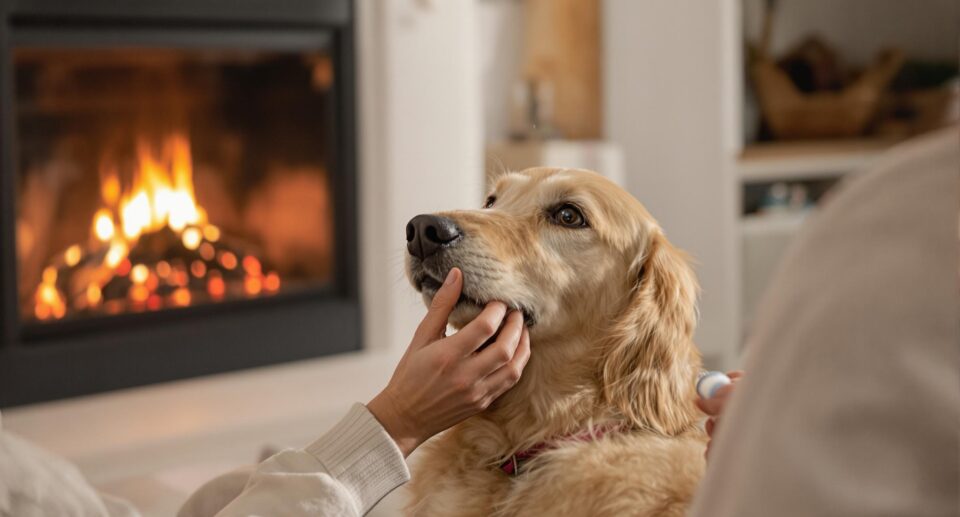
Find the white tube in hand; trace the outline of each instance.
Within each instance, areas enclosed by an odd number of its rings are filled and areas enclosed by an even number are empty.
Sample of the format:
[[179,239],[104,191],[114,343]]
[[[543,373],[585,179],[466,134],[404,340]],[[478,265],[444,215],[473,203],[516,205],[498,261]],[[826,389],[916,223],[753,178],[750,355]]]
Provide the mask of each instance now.
[[708,371],[700,374],[697,382],[696,389],[699,396],[704,400],[712,398],[720,388],[731,383],[731,379],[727,375],[722,372],[716,371]]

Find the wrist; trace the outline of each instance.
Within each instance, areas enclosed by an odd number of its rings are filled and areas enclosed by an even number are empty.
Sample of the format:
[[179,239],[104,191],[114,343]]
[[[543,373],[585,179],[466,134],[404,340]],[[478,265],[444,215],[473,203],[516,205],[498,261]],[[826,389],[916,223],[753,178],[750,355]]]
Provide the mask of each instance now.
[[411,423],[409,418],[405,416],[397,404],[394,397],[385,388],[367,404],[367,408],[391,437],[405,458],[424,441],[420,434]]

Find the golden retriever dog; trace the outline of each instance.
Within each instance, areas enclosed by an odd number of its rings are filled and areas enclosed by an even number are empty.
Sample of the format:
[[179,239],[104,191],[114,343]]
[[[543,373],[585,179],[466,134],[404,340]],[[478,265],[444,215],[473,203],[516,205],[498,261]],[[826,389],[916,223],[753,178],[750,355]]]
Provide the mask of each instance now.
[[407,227],[409,278],[428,304],[451,267],[463,270],[463,294],[449,321],[456,329],[467,324],[488,301],[499,300],[523,312],[530,332],[532,356],[518,384],[487,408],[424,446],[414,467],[408,513],[417,516],[573,516],[684,515],[704,468],[705,438],[694,403],[696,379],[702,363],[692,339],[696,320],[697,282],[684,254],[669,243],[657,222],[636,199],[600,175],[584,170],[536,168],[500,176],[482,209],[416,216]]

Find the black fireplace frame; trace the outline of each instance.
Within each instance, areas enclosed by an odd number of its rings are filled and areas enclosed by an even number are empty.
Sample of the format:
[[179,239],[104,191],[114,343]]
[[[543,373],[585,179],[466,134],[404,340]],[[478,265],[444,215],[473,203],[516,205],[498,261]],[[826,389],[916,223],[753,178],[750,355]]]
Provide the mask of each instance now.
[[[348,0],[0,0],[0,240],[0,408],[301,359],[361,349],[362,315],[359,295],[355,80],[354,5]],[[133,31],[140,35],[135,42],[177,45],[180,37],[194,45],[223,42],[244,34],[245,41],[281,45],[308,45],[313,38],[332,38],[335,78],[333,93],[335,103],[332,172],[335,229],[334,280],[328,287],[267,298],[230,302],[143,314],[131,314],[44,326],[41,332],[29,332],[20,323],[16,284],[15,220],[18,173],[17,168],[12,52],[18,41],[48,41],[52,44],[70,44],[77,35],[87,32],[97,42],[119,42]]]

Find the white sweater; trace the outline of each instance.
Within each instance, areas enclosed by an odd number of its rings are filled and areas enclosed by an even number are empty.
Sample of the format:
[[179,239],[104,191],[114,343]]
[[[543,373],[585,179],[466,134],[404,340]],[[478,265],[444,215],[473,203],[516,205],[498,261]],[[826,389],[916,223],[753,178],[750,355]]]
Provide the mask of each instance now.
[[409,473],[402,454],[386,431],[363,405],[355,404],[344,418],[326,434],[305,448],[281,451],[253,468],[235,471],[212,480],[195,492],[179,511],[179,517],[234,517],[258,515],[281,516],[362,516],[392,490],[409,480]]

